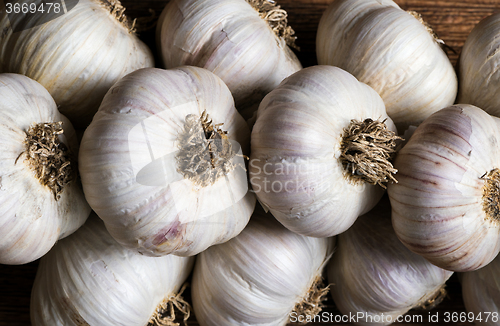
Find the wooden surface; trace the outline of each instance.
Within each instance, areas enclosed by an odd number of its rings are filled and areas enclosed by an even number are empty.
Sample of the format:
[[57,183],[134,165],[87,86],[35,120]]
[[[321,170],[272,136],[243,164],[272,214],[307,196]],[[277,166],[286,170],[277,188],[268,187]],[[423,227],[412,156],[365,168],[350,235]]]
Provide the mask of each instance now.
[[[500,11],[500,0],[439,1],[423,0],[400,0],[396,1],[403,9],[418,11],[433,28],[438,35],[454,51],[448,51],[451,60],[455,64],[465,39],[473,27],[483,18],[495,12]],[[0,326],[29,326],[29,297],[38,262],[21,266],[12,266],[0,265]],[[282,0],[277,2],[289,13],[289,23],[295,30],[298,37],[297,44],[302,49],[297,54],[303,65],[308,66],[316,64],[315,51],[315,39],[317,25],[322,13],[332,0]],[[445,325],[443,318],[446,312],[465,312],[461,296],[461,291],[458,278],[454,275],[448,283],[448,296],[438,307],[431,311],[412,311],[410,315],[423,317],[423,322],[396,323],[400,325],[414,326],[419,325]],[[153,9],[158,16],[167,1],[154,0],[136,1],[128,0],[122,1],[127,9],[127,13],[133,18],[150,16],[148,9]],[[154,29],[140,33],[140,37],[156,52]],[[325,310],[334,314],[338,314],[330,298]],[[433,315],[438,314],[441,318],[438,323],[428,321],[429,314]],[[469,323],[446,323],[446,325],[472,325]],[[193,326],[197,324],[193,316],[188,324]],[[312,325],[328,325],[332,323],[313,323]],[[341,323],[337,325],[351,325],[348,323]]]

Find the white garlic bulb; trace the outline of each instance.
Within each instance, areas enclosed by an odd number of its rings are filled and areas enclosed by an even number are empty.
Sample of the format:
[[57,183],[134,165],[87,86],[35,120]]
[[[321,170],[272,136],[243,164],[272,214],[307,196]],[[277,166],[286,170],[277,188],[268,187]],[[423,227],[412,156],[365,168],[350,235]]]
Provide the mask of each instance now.
[[392,206],[392,217],[395,230],[401,241],[412,251],[423,256],[435,265],[454,271],[471,271],[482,267],[489,263],[500,252],[500,225],[498,221],[498,198],[500,175],[500,149],[498,145],[500,141],[500,119],[491,116],[479,108],[469,105],[458,104],[438,111],[425,120],[416,130],[408,142],[397,154],[393,165],[398,169],[397,178],[399,183],[388,185],[388,191]]
[[326,237],[342,233],[352,225],[357,217],[371,209],[383,195],[383,182],[394,180],[390,157],[396,145],[396,127],[386,113],[383,101],[375,91],[345,71],[331,66],[314,66],[305,68],[285,79],[283,83],[265,97],[259,108],[251,139],[250,181],[259,200],[287,228],[300,234],[317,237]]
[[462,295],[464,304],[467,311],[467,321],[472,322],[476,325],[488,325],[495,326],[499,324],[500,320],[500,257],[497,257],[490,263],[484,267],[475,271],[460,274],[460,281],[462,288]]
[[112,236],[121,244],[147,255],[158,256],[172,253],[185,256],[197,254],[213,244],[224,242],[240,233],[248,222],[255,205],[255,196],[249,190],[243,153],[248,153],[250,132],[246,123],[236,110],[229,90],[222,80],[208,70],[187,66],[169,70],[150,68],[141,69],[126,76],[112,87],[105,97],[93,121],[84,133],[79,154],[81,178],[86,198],[90,205],[103,220]]
[[418,13],[402,11],[392,0],[339,0],[331,3],[321,18],[318,28],[316,44],[318,63],[337,66],[351,73],[361,81],[366,83],[377,91],[384,101],[388,114],[392,118],[399,130],[404,130],[409,124],[417,125],[434,112],[454,103],[457,92],[457,78],[453,67],[441,47],[440,41],[431,29],[422,19]]
[[328,281],[331,285],[330,290],[336,306],[343,315],[356,315],[356,325],[387,325],[397,321],[401,321],[401,316],[411,309],[417,307],[430,308],[440,303],[445,296],[446,292],[444,288],[445,283],[453,273],[433,265],[423,258],[407,249],[398,239],[391,225],[391,210],[388,199],[384,198],[375,208],[368,213],[359,217],[351,228],[338,236],[338,247],[328,265]]
[[0,264],[23,264],[36,260],[49,251],[56,241],[72,233],[84,223],[90,212],[90,208],[86,202],[77,175],[77,165],[78,144],[75,132],[69,120],[59,113],[52,97],[40,84],[25,76],[16,74],[0,74],[0,155]]
[[77,326],[81,325],[96,326],[110,325],[131,326],[143,326],[156,320],[168,320],[171,306],[176,304],[183,308],[187,304],[178,298],[177,293],[192,269],[194,258],[171,255],[163,257],[148,257],[123,247],[112,239],[101,220],[93,213],[83,227],[71,236],[59,242],[40,262],[32,291],[30,313],[32,326]]
[[498,36],[500,33],[500,12],[485,18],[477,24],[468,36],[461,51],[459,63],[459,72],[460,86],[458,96],[458,103],[465,103],[477,106],[494,116],[500,116],[500,101],[498,97],[498,90],[500,87],[500,73],[497,68],[500,63],[500,39]]
[[265,214],[262,209],[256,209],[247,227],[236,237],[226,243],[211,247],[198,256],[193,274],[192,291],[193,308],[197,319],[202,326],[284,325],[293,320],[305,318],[305,314],[313,316],[321,311],[321,302],[328,289],[321,287],[322,271],[332,254],[335,242],[333,238],[314,238],[302,236],[289,231],[281,225],[269,214]]
[[215,73],[227,84],[233,95],[237,108],[245,119],[251,118],[262,98],[286,77],[302,68],[301,64],[287,44],[294,44],[293,30],[287,26],[287,12],[278,6],[272,0],[171,0],[165,8],[159,20],[157,30],[158,44],[165,67],[171,68],[183,65],[191,65],[205,68]]
[[131,32],[132,24],[124,15],[124,9],[118,0],[66,0],[62,8],[59,3],[49,3],[39,0],[29,1],[30,6],[36,5],[37,10],[33,11],[28,7],[27,13],[17,13],[14,6],[24,1],[9,1],[13,4],[12,13],[7,15],[8,10],[4,10],[0,15],[0,60],[0,72],[9,72],[23,74],[41,83],[49,92],[55,100],[61,112],[68,117],[75,127],[82,128],[87,126],[90,122],[107,90],[123,76],[137,69],[154,65],[153,55],[147,46]]

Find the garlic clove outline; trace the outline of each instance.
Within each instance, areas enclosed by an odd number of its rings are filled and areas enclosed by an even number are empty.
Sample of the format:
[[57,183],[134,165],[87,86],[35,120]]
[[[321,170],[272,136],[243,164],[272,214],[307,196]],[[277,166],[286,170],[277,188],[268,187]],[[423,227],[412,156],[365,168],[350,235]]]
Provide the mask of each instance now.
[[480,269],[473,271],[460,274],[460,281],[462,288],[462,295],[464,304],[467,311],[467,320],[473,322],[477,325],[498,325],[500,310],[500,283],[498,280],[500,265],[500,258],[497,256],[491,263]]
[[[125,16],[123,7],[118,0],[107,1],[103,0],[78,0],[76,6],[61,16],[44,1],[35,0],[29,2],[39,9],[34,12],[7,15],[7,10],[0,14],[0,28],[3,32],[0,38],[0,72],[7,72],[23,74],[37,81],[45,87],[54,98],[61,112],[78,128],[85,128],[90,122],[105,94],[111,86],[123,76],[137,69],[154,66],[154,59],[151,51],[133,32],[132,22]],[[41,20],[47,22],[38,26],[34,26]],[[55,19],[49,19],[48,16],[60,16]],[[15,33],[12,28],[22,30]],[[10,3],[23,3],[17,0]],[[69,6],[73,1],[67,1]]]
[[173,69],[144,68],[127,75],[112,87],[105,97],[93,121],[84,133],[79,154],[80,160],[80,172],[85,195],[90,205],[105,222],[109,233],[121,244],[149,256],[160,256],[172,253],[183,256],[195,255],[214,244],[224,242],[237,235],[247,224],[255,205],[255,196],[249,190],[243,153],[248,153],[250,134],[247,124],[234,108],[234,101],[228,88],[219,77],[207,70],[199,67],[185,66]]
[[224,243],[209,248],[198,256],[193,273],[192,296],[194,313],[201,326],[272,325],[284,325],[307,314],[318,314],[321,310],[321,303],[328,290],[321,286],[322,271],[333,253],[335,245],[335,238],[313,238],[296,234],[283,227],[269,214],[265,214],[262,208],[258,207],[246,228],[236,237]]
[[46,254],[56,242],[77,230],[85,221],[90,213],[90,208],[86,201],[77,176],[77,157],[79,145],[73,128],[69,120],[58,111],[56,104],[46,89],[35,81],[23,75],[4,73],[0,75],[0,157],[0,263],[17,265],[31,262]]
[[388,114],[392,118],[399,130],[404,130],[410,125],[417,125],[434,112],[454,103],[457,93],[458,82],[455,71],[445,52],[441,48],[442,42],[416,12],[404,12],[395,2],[388,0],[341,0],[332,2],[323,14],[319,22],[316,43],[316,51],[319,64],[333,65],[348,71],[362,82],[366,83],[378,92],[384,101]]
[[59,242],[40,262],[32,290],[30,311],[32,326],[118,325],[129,326],[146,325],[158,316],[157,311],[162,311],[161,307],[181,298],[176,295],[192,269],[195,257],[180,257],[173,255],[161,257],[148,257],[126,248],[114,241],[97,215],[93,212],[87,222],[73,235]]
[[480,21],[472,30],[467,37],[461,52],[458,66],[460,86],[457,99],[458,103],[464,103],[477,106],[494,116],[500,117],[500,103],[498,99],[497,92],[500,86],[499,77],[499,73],[497,68],[500,58],[499,44],[500,24],[500,14],[496,13],[489,16]]
[[437,305],[446,296],[445,283],[453,273],[435,266],[420,256],[412,252],[401,243],[394,232],[391,222],[391,210],[388,198],[384,197],[374,209],[358,218],[351,228],[337,237],[337,249],[327,267],[328,281],[331,285],[330,291],[336,306],[343,315],[356,315],[356,325],[390,325],[411,309],[420,307],[428,309]]
[[392,219],[396,233],[401,241],[412,251],[421,255],[439,267],[458,272],[472,271],[483,267],[496,257],[500,249],[499,229],[497,209],[498,185],[498,168],[500,160],[500,147],[498,149],[500,120],[487,114],[484,110],[474,106],[465,104],[457,104],[438,111],[425,120],[416,130],[408,142],[397,154],[393,165],[398,169],[398,183],[388,185],[388,192],[392,206]]
[[172,68],[183,65],[191,65],[205,68],[216,74],[227,84],[233,95],[236,107],[246,120],[252,117],[263,97],[274,88],[286,77],[302,68],[301,64],[287,44],[293,44],[294,38],[292,29],[287,24],[286,11],[279,7],[273,0],[172,0],[164,8],[157,25],[157,41],[163,63],[166,68]]
[[250,181],[259,200],[286,228],[303,235],[317,237],[327,237],[342,233],[352,225],[358,216],[370,210],[382,196],[384,183],[392,180],[395,172],[390,162],[398,138],[396,127],[387,115],[383,101],[374,90],[340,68],[329,66],[314,66],[303,69],[287,78],[264,98],[259,107],[257,119],[252,131],[250,164],[249,169]]

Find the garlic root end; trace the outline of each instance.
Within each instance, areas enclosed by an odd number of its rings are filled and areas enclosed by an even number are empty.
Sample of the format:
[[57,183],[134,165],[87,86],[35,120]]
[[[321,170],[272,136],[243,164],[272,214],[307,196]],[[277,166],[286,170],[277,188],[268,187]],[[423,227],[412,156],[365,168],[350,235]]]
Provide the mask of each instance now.
[[288,16],[287,12],[278,5],[272,0],[246,0],[253,8],[259,12],[260,17],[266,21],[277,36],[278,37],[283,39],[289,47],[294,48],[297,50],[300,50],[298,46],[295,44],[296,36],[294,36],[295,32],[288,24],[287,17]]
[[320,313],[324,307],[323,303],[326,299],[326,295],[328,294],[330,285],[324,286],[323,279],[320,274],[315,280],[306,294],[303,298],[301,302],[297,303],[291,313],[296,313],[297,316],[309,316],[313,317]]
[[180,326],[181,324],[176,322],[176,310],[180,312],[183,317],[183,324],[187,326],[187,321],[190,316],[191,308],[190,304],[183,299],[182,294],[186,288],[190,284],[185,283],[176,295],[172,295],[159,304],[153,316],[150,318],[148,326]]
[[26,159],[34,171],[41,184],[48,187],[53,193],[57,201],[60,197],[65,186],[74,179],[74,173],[68,149],[65,144],[60,141],[59,135],[63,133],[62,122],[53,122],[49,123],[39,123],[32,126],[26,132],[26,137],[25,142],[26,146],[26,150],[20,153],[15,164],[22,154],[26,154]]
[[392,155],[396,150],[397,140],[403,139],[398,136],[385,125],[385,120],[381,122],[368,118],[363,121],[352,120],[349,126],[345,129],[342,137],[340,161],[345,169],[345,175],[348,180],[355,182],[363,181],[374,185],[378,184],[385,189],[386,187],[383,182],[397,182],[393,175],[397,172],[390,161]]

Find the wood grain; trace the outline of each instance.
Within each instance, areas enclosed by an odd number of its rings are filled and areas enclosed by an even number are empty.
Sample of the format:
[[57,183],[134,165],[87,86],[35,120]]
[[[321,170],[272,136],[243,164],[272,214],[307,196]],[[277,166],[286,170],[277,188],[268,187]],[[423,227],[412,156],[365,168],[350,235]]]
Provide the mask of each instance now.
[[[414,10],[422,14],[423,18],[430,24],[438,35],[453,51],[447,51],[454,65],[467,36],[475,25],[483,18],[495,12],[500,11],[500,0],[438,1],[426,0],[395,0],[404,10]],[[0,326],[29,326],[29,304],[31,287],[36,273],[38,262],[19,266],[12,266],[0,265]],[[278,2],[289,14],[289,24],[295,29],[297,37],[297,44],[301,49],[297,54],[302,63],[305,67],[317,64],[315,50],[316,29],[322,13],[333,0],[282,0]],[[420,325],[444,325],[444,314],[448,312],[465,312],[461,296],[461,290],[458,278],[454,275],[448,283],[448,297],[436,308],[430,312],[424,311],[411,311],[410,316],[423,316],[423,322],[396,323],[395,325],[415,326]],[[145,0],[141,1],[123,0],[123,4],[127,7],[127,13],[131,18],[150,17],[149,8],[158,16],[168,1],[164,0]],[[155,36],[155,30],[151,29],[138,34],[156,53]],[[335,315],[340,315],[329,298],[324,310]],[[441,317],[439,323],[429,322],[428,315],[437,313]],[[189,325],[194,326],[198,324],[193,316],[189,321]],[[460,326],[473,325],[470,323],[453,323]],[[333,325],[330,323],[314,323],[310,325]],[[335,325],[352,325],[349,323],[339,323]]]

